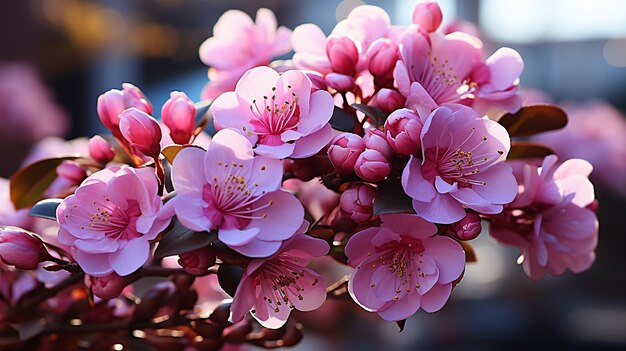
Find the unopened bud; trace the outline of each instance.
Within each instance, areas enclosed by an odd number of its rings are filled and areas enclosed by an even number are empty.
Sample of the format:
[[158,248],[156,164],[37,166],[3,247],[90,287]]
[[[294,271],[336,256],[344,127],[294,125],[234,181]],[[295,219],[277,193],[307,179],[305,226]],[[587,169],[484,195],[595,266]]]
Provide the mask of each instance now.
[[178,144],[188,144],[193,136],[195,128],[195,124],[196,108],[192,101],[182,92],[171,92],[170,97],[163,106],[161,115],[163,122],[169,128],[171,137],[174,142]]
[[459,221],[454,223],[449,226],[449,232],[454,236],[461,240],[471,240],[476,238],[480,234],[482,229],[481,224],[481,220],[478,214],[474,212],[467,212],[465,217]]
[[340,210],[342,214],[352,219],[353,221],[358,223],[367,221],[372,217],[373,211],[373,203],[376,192],[376,188],[368,184],[362,183],[354,183],[349,189],[342,193],[340,200]]
[[45,249],[41,240],[18,228],[14,227],[0,227],[0,260],[6,264],[14,266],[19,269],[28,270],[36,269],[39,263],[46,259],[49,255]]
[[396,153],[403,155],[415,155],[418,151],[421,145],[420,135],[423,127],[422,123],[418,115],[413,110],[404,108],[395,111],[389,116],[385,123],[386,140],[387,140]]
[[358,49],[352,40],[346,37],[333,37],[328,39],[326,47],[326,51],[331,65],[331,67],[334,72],[350,76],[354,76],[359,58]]
[[371,149],[367,149],[362,153],[361,153],[356,162],[354,168],[355,173],[364,180],[370,182],[378,182],[383,180],[390,173],[391,169],[389,161],[383,154],[376,150]]
[[433,32],[437,30],[441,23],[443,15],[439,6],[436,1],[426,1],[416,5],[414,9],[412,18],[414,24],[418,24],[420,28],[428,32]]
[[188,252],[180,254],[178,262],[184,269],[188,273],[194,275],[201,275],[207,272],[208,269],[215,264],[216,257],[211,248],[205,247]]
[[97,162],[101,164],[105,164],[114,159],[115,153],[113,149],[107,140],[100,136],[96,135],[89,140],[88,149],[90,157]]
[[119,297],[123,290],[128,284],[128,278],[120,276],[115,273],[111,273],[107,275],[102,277],[88,277],[91,282],[91,289],[94,295],[102,299],[108,300],[113,299]]
[[124,111],[120,120],[120,131],[124,138],[137,150],[146,156],[154,158],[159,156],[160,151],[160,143],[162,135],[160,126],[156,120],[146,113],[135,108],[131,108]]
[[363,138],[365,145],[366,149],[370,149],[375,150],[379,152],[385,156],[389,160],[391,160],[394,154],[393,150],[386,139],[385,133],[377,129],[373,129],[368,131]]
[[343,133],[338,135],[330,142],[330,146],[328,148],[328,155],[330,160],[334,167],[344,174],[349,174],[353,173],[355,163],[359,156],[365,149],[365,143],[361,137],[352,133]]

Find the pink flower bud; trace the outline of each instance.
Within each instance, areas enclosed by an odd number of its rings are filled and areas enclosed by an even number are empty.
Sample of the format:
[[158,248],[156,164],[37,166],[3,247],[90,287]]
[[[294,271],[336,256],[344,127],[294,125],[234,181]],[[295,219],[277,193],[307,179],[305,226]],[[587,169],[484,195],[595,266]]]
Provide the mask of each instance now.
[[336,136],[330,143],[328,149],[328,155],[330,160],[334,167],[342,173],[347,174],[353,173],[356,161],[359,156],[365,149],[365,143],[361,137],[352,133],[343,133]]
[[186,144],[191,141],[195,128],[195,124],[196,108],[192,101],[182,92],[171,92],[170,97],[163,106],[161,116],[164,123],[170,130],[170,135],[173,141],[178,144]]
[[390,161],[394,155],[394,151],[393,150],[387,141],[385,134],[381,131],[377,129],[373,129],[368,131],[363,138],[365,145],[366,149],[371,149],[376,150],[385,156]]
[[368,184],[362,183],[355,183],[347,190],[341,194],[340,203],[340,210],[342,214],[350,218],[355,222],[360,223],[369,220],[373,214],[373,203],[376,192],[376,188]]
[[123,83],[123,90],[112,89],[99,96],[97,104],[97,109],[99,117],[105,127],[110,130],[113,131],[119,128],[120,113],[129,108],[134,107],[149,114],[152,114],[152,105],[138,88],[129,83]]
[[28,270],[36,269],[38,264],[49,256],[42,243],[41,240],[24,231],[14,227],[0,227],[0,260],[6,264],[14,266],[19,269]]
[[325,80],[327,86],[340,92],[346,92],[351,91],[354,87],[354,78],[351,76],[335,73],[330,73],[326,75]]
[[89,140],[88,148],[90,157],[97,162],[101,164],[105,164],[109,162],[114,158],[115,154],[114,150],[106,139],[98,135],[96,135]]
[[333,37],[328,39],[326,47],[326,51],[333,71],[342,74],[352,76],[356,73],[356,68],[359,58],[359,54],[356,46],[352,40],[346,37]]
[[120,276],[113,272],[105,276],[101,277],[90,277],[91,283],[91,289],[94,295],[102,299],[108,300],[113,299],[119,297],[123,290],[129,283],[128,278]]
[[481,220],[478,214],[474,212],[467,212],[466,216],[458,222],[454,223],[449,226],[449,233],[454,236],[461,240],[471,240],[476,238],[480,234],[482,229],[481,224]]
[[312,89],[311,87],[312,92],[314,92],[318,90],[327,90],[327,85],[325,79],[323,75],[317,72],[313,71],[304,71],[304,72],[311,81],[312,85]]
[[406,100],[398,91],[390,89],[384,88],[377,93],[375,100],[375,103],[381,110],[387,114],[389,114],[398,109],[403,108]]
[[421,29],[423,29],[429,32],[433,32],[437,30],[441,23],[443,15],[439,6],[436,1],[426,1],[416,5],[413,12],[413,23],[419,25]]
[[73,161],[63,161],[56,169],[56,171],[59,176],[69,180],[76,184],[80,184],[87,176],[86,171],[77,163]]
[[393,73],[398,57],[398,49],[396,44],[388,38],[380,38],[375,41],[370,46],[366,54],[368,71],[374,76],[374,81],[377,86],[387,86],[391,87],[393,84]]
[[215,264],[216,256],[214,252],[209,248],[201,248],[192,251],[180,254],[178,262],[184,269],[188,273],[194,275],[200,275],[206,273],[208,269]]
[[361,178],[369,182],[377,182],[381,181],[390,173],[391,169],[389,162],[385,156],[377,150],[371,149],[367,149],[360,154],[355,164],[354,169],[355,173]]
[[389,143],[396,153],[403,155],[413,155],[417,153],[421,145],[420,136],[423,125],[418,115],[412,110],[404,108],[395,111],[386,119],[385,126],[386,138]]
[[122,113],[119,126],[122,135],[134,148],[146,156],[154,158],[157,157],[160,151],[160,141],[162,136],[160,126],[156,120],[146,113],[135,108],[130,108]]

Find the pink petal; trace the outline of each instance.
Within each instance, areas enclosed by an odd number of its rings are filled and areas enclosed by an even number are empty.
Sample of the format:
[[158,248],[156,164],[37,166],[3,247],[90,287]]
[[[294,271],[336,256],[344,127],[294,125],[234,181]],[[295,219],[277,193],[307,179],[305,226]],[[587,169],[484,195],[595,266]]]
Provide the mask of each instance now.
[[436,285],[424,295],[422,296],[421,301],[421,306],[423,310],[430,313],[435,312],[441,309],[445,304],[449,298],[452,288],[452,282],[447,284],[438,284]]
[[233,246],[239,246],[247,244],[254,240],[258,235],[260,230],[257,228],[252,227],[252,228],[249,227],[244,229],[226,229],[220,228],[218,232],[218,236],[219,240],[230,247]]
[[187,228],[196,231],[202,231],[211,230],[214,224],[209,221],[203,210],[207,203],[202,198],[201,192],[194,194],[177,194],[176,197],[168,202],[165,207],[174,206],[178,220]]
[[572,175],[560,181],[560,185],[562,186],[563,192],[565,195],[574,193],[575,195],[572,200],[572,204],[573,203],[580,207],[584,207],[588,205],[595,200],[595,193],[593,184],[589,180],[586,176],[580,175]]
[[484,186],[480,185],[473,186],[472,189],[483,198],[494,204],[506,204],[512,202],[517,194],[518,190],[518,185],[516,180],[512,173],[512,168],[507,164],[503,163],[499,163],[494,165],[487,170],[478,174],[473,177],[486,183]]
[[457,279],[465,269],[465,253],[460,244],[451,238],[440,236],[436,236],[423,241],[424,248],[426,254],[434,259],[437,265],[439,272],[438,284],[445,284],[453,281]]
[[294,29],[291,40],[294,51],[298,54],[301,52],[307,52],[317,54],[321,56],[326,56],[326,36],[318,26],[308,23],[299,26]]
[[272,192],[278,190],[281,186],[283,174],[283,168],[282,163],[280,160],[263,157],[255,157],[254,161],[247,179],[246,188],[251,191],[251,196],[262,196],[263,194]]
[[286,143],[281,145],[275,146],[270,146],[262,144],[258,144],[254,150],[257,154],[265,157],[277,159],[281,159],[289,157],[293,152],[295,148],[295,144],[291,143]]
[[277,29],[276,34],[273,45],[271,51],[271,57],[281,56],[291,50],[291,40],[292,30],[282,26]]
[[332,128],[330,124],[326,124],[326,125],[317,131],[300,139],[295,142],[295,146],[292,154],[291,155],[292,158],[304,158],[312,156],[319,152],[325,146],[330,142],[333,136],[332,132]]
[[276,90],[275,93],[277,102],[284,101],[292,99],[292,94],[295,94],[299,98],[297,104],[300,110],[300,114],[301,118],[308,118],[309,115],[311,90],[311,81],[306,75],[306,74],[299,70],[290,70],[285,72],[274,82],[272,86],[276,86]]
[[253,207],[264,207],[253,212],[253,216],[264,217],[259,219],[252,219],[247,227],[258,228],[259,232],[259,239],[272,241],[279,240],[285,240],[294,235],[296,231],[301,225],[304,218],[304,209],[302,205],[295,196],[285,191],[279,190],[265,195],[254,203]]
[[403,171],[401,180],[403,188],[407,195],[416,200],[424,202],[430,201],[436,196],[436,192],[432,184],[423,178],[421,171],[421,161],[412,155],[411,155],[409,160]]
[[74,255],[77,262],[83,270],[86,273],[92,276],[99,277],[105,276],[113,272],[113,269],[109,262],[110,254],[92,254],[86,253],[82,251],[76,251]]
[[259,101],[265,97],[263,96],[271,97],[273,94],[272,88],[277,86],[277,82],[281,76],[276,71],[269,67],[265,66],[259,66],[247,71],[241,78],[237,84],[235,91],[238,97],[242,99],[246,104],[245,106],[241,106],[243,113],[243,108],[248,109],[249,112],[249,106],[254,104],[253,101]]
[[250,309],[252,309],[256,301],[255,291],[253,283],[248,275],[244,275],[239,283],[232,302],[231,309],[231,313],[229,319],[233,324],[243,319]]
[[119,244],[117,240],[108,237],[104,237],[98,240],[79,239],[74,241],[74,246],[79,250],[87,253],[94,254],[112,253],[118,250]]
[[182,194],[202,192],[203,187],[206,182],[204,167],[205,150],[193,147],[189,147],[181,150],[174,160],[172,167],[172,183],[178,195]]
[[144,238],[137,238],[127,242],[125,247],[121,250],[115,253],[109,254],[109,263],[118,275],[125,276],[134,272],[145,264],[149,257],[150,251],[150,247],[148,241]]
[[396,64],[393,75],[397,86],[399,91],[402,95],[406,97],[410,95],[410,91],[411,81],[408,70],[406,66],[403,62],[399,60]]
[[351,237],[346,245],[345,249],[345,253],[348,258],[348,263],[351,267],[355,267],[359,265],[365,259],[372,254],[373,248],[371,242],[372,238],[379,232],[379,228],[371,227],[357,233]]
[[310,95],[310,108],[308,114],[302,117],[297,128],[298,132],[306,135],[307,134],[320,130],[323,126],[327,125],[334,111],[334,102],[332,97],[328,92],[319,90]]
[[232,249],[246,256],[251,257],[267,257],[277,252],[280,247],[282,243],[281,241],[270,241],[254,240],[246,244],[239,246],[231,246]]
[[249,135],[248,132],[254,131],[254,126],[249,122],[253,117],[250,112],[248,105],[244,105],[244,102],[238,98],[234,92],[227,92],[218,96],[211,106],[211,110],[216,126],[219,125],[220,129],[231,128],[245,136],[252,143],[256,142],[256,135]]
[[491,56],[486,61],[486,63],[489,67],[491,74],[491,79],[490,83],[493,84],[496,89],[501,90],[507,89],[509,87],[519,78],[524,68],[524,64],[522,59],[518,52],[510,48],[504,47],[499,49]]
[[434,223],[449,224],[460,220],[465,217],[465,211],[461,205],[453,198],[447,194],[438,194],[429,202],[421,202],[417,200],[413,199],[413,207],[417,214],[428,221]]
[[422,298],[419,294],[411,293],[412,294],[407,294],[402,298],[397,301],[391,301],[386,303],[385,306],[381,307],[377,312],[384,320],[391,321],[399,321],[410,317],[415,314],[420,307]]
[[[326,241],[312,237],[303,233],[308,229],[300,227],[296,232],[299,234],[294,235],[290,240],[286,241],[281,250],[281,252],[288,252],[289,255],[299,257],[300,259],[314,257],[320,257],[326,255],[329,251],[330,247]],[[306,222],[306,227],[308,227],[308,222]]]
[[374,295],[371,286],[371,278],[375,270],[372,266],[372,261],[366,260],[354,270],[350,278],[348,286],[349,292],[355,302],[368,311],[374,311],[384,305],[384,301],[378,300]]
[[300,311],[311,311],[317,309],[324,303],[327,294],[324,279],[317,273],[307,268],[303,268],[304,276],[300,276],[298,283],[301,287],[300,294],[302,298],[301,300],[299,296],[295,295],[292,289],[287,290],[290,299],[295,308]]
[[417,239],[424,239],[433,236],[437,231],[437,227],[433,224],[414,214],[386,214],[380,216],[382,221],[381,226],[392,230],[396,233],[406,236],[411,236]]

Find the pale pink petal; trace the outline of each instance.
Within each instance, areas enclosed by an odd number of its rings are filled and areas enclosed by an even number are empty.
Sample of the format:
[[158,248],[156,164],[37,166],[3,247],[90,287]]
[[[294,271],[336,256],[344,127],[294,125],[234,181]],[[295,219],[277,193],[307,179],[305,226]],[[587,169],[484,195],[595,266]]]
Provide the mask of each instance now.
[[379,232],[379,228],[370,227],[357,233],[351,237],[346,245],[345,249],[345,253],[348,258],[348,263],[351,267],[355,267],[359,265],[365,259],[372,254],[371,241],[374,236]]
[[218,236],[219,240],[230,247],[235,246],[239,246],[244,245],[249,243],[255,239],[259,233],[259,228],[251,227],[241,229],[228,229],[220,228],[218,232]]
[[430,222],[436,223],[449,224],[461,220],[465,215],[465,211],[463,208],[455,199],[448,195],[437,194],[430,202],[421,202],[417,200],[413,199],[413,207],[417,214]]
[[485,182],[485,185],[478,185],[471,187],[475,192],[488,201],[494,204],[506,204],[512,202],[516,195],[517,195],[518,185],[516,180],[512,173],[512,169],[508,164],[502,163],[498,163],[491,167],[487,170],[476,175],[475,179]]
[[439,272],[438,284],[445,284],[453,281],[457,279],[465,269],[465,253],[460,244],[450,238],[441,236],[436,236],[421,242],[423,243],[426,254],[433,258],[436,262]]
[[315,91],[310,98],[310,107],[308,115],[300,120],[297,130],[305,135],[320,129],[329,122],[334,110],[334,102],[332,96],[328,93],[324,91]]
[[115,253],[109,254],[109,263],[118,275],[125,276],[134,272],[145,264],[149,257],[150,249],[148,241],[144,238],[137,238],[127,242],[125,247],[121,250]]
[[250,121],[251,117],[249,109],[246,112],[240,105],[241,103],[237,96],[234,92],[226,92],[218,97],[211,106],[211,110],[215,120],[216,126],[219,125],[221,129],[228,128],[232,128],[241,133],[253,142],[257,139],[252,140],[252,136],[247,135],[248,130],[253,132],[254,128]]
[[280,77],[279,73],[267,66],[261,66],[246,72],[241,78],[237,84],[235,91],[238,97],[244,100],[247,105],[241,106],[241,112],[244,112],[246,108],[249,112],[249,106],[254,105],[254,101],[261,101],[265,96],[270,97],[273,95],[272,87],[276,87],[277,82]]
[[277,146],[269,146],[261,144],[258,144],[254,150],[258,155],[264,156],[269,158],[280,159],[288,157],[292,154],[295,148],[295,144],[291,143],[287,143]]
[[290,299],[295,308],[300,311],[312,311],[320,307],[324,303],[327,294],[324,279],[317,273],[307,268],[303,268],[302,274],[298,282],[301,287],[300,296],[296,295],[292,289],[287,290]]
[[452,282],[447,284],[439,284],[435,286],[425,294],[421,298],[421,308],[425,311],[430,313],[435,312],[439,310],[444,306],[448,299],[450,295],[452,287]]
[[246,256],[251,257],[267,257],[277,252],[280,247],[282,243],[281,241],[268,241],[254,240],[246,244],[239,246],[232,246],[231,248]]
[[433,224],[414,214],[386,214],[380,216],[382,221],[381,226],[393,230],[394,232],[402,235],[411,236],[417,239],[424,239],[433,236],[437,231],[437,227]]
[[109,261],[110,254],[92,254],[86,253],[82,251],[76,251],[74,255],[77,262],[84,271],[91,276],[100,277],[110,274],[113,270]]
[[304,209],[302,205],[295,196],[285,191],[280,190],[268,194],[259,199],[254,203],[253,207],[258,209],[253,212],[253,216],[261,218],[251,220],[248,226],[253,228],[257,228],[260,232],[258,238],[264,240],[285,240],[294,235],[297,229],[301,226],[304,215]]
[[354,270],[350,278],[348,286],[349,292],[354,301],[357,302],[360,306],[369,311],[374,311],[381,307],[384,303],[384,302],[376,298],[373,293],[373,289],[371,287],[371,278],[375,270],[372,266],[372,261],[366,260]]
[[172,183],[178,195],[188,193],[201,192],[204,185],[206,183],[204,167],[204,163],[205,151],[194,147],[188,147],[180,151],[174,160],[172,167]]
[[421,161],[412,155],[411,155],[409,161],[403,171],[401,180],[404,191],[412,198],[423,202],[427,202],[433,199],[436,194],[433,184],[424,179],[421,173]]
[[177,194],[175,198],[169,201],[166,205],[166,207],[174,206],[178,219],[186,228],[197,231],[202,231],[211,230],[214,224],[210,221],[204,213],[203,209],[206,205],[206,203],[202,198],[201,193],[197,193],[193,194]]
[[522,59],[518,52],[510,48],[504,47],[499,49],[491,56],[486,61],[486,63],[489,67],[491,74],[491,79],[490,83],[498,90],[503,90],[511,86],[520,76],[524,68],[524,64]]
[[252,309],[256,301],[255,291],[253,283],[248,275],[244,275],[239,283],[232,302],[231,307],[231,313],[229,319],[233,324],[243,319],[246,314]]
[[332,132],[332,128],[330,124],[326,124],[326,125],[317,131],[302,138],[296,141],[294,149],[291,155],[292,158],[304,158],[312,156],[319,152],[320,150],[330,142],[333,136]]

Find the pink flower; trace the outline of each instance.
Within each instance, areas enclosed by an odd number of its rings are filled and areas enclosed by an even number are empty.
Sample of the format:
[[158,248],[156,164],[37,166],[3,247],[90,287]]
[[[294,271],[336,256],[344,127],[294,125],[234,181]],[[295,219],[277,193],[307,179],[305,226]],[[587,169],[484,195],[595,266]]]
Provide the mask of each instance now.
[[144,155],[153,158],[157,158],[160,152],[161,130],[158,122],[154,118],[142,111],[135,108],[131,108],[124,111],[120,116],[119,127],[122,135],[129,143],[132,147]]
[[105,164],[114,159],[115,153],[109,142],[100,136],[97,135],[89,139],[88,149],[89,147],[89,156],[97,162],[101,164]]
[[36,269],[38,264],[49,256],[43,245],[41,240],[21,229],[16,227],[0,227],[0,260],[6,264],[14,266],[19,269],[30,270]]
[[196,108],[192,101],[182,92],[178,92],[171,92],[170,97],[163,106],[162,109],[161,118],[170,131],[170,135],[173,141],[178,144],[189,144],[192,138],[195,128]]
[[208,269],[215,264],[216,256],[212,249],[206,247],[183,253],[179,255],[178,263],[184,268],[187,273],[194,275],[201,275],[207,272]]
[[212,108],[216,124],[223,128],[233,128],[246,137],[252,144],[256,144],[255,152],[266,157],[277,158],[304,158],[319,152],[332,138],[332,130],[329,121],[334,109],[334,103],[330,94],[324,91],[311,92],[311,82],[305,74],[296,70],[286,72],[281,75],[269,67],[257,67],[247,72],[237,84],[235,91],[222,94],[213,104]]
[[365,145],[366,149],[370,149],[378,151],[382,154],[389,160],[394,156],[394,152],[392,148],[386,138],[385,133],[377,129],[369,129],[365,134],[363,138]]
[[391,113],[385,122],[386,139],[395,152],[401,155],[416,155],[421,146],[420,137],[423,125],[419,115],[410,109],[402,108]]
[[412,155],[403,172],[402,184],[405,191],[413,200],[413,207],[417,214],[434,223],[453,223],[465,217],[465,208],[469,208],[481,213],[490,214],[501,213],[504,204],[512,202],[517,192],[517,185],[510,166],[502,162],[506,157],[510,148],[510,139],[506,130],[499,124],[486,118],[481,118],[470,108],[460,105],[451,105],[436,109],[426,121],[421,133],[422,161]]
[[334,72],[352,77],[356,72],[356,68],[359,60],[359,53],[357,48],[353,41],[347,37],[332,37],[327,40],[326,47],[326,53],[330,62],[331,68]]
[[369,311],[376,312],[385,320],[396,321],[405,319],[417,312],[420,307],[427,312],[435,312],[442,308],[450,296],[453,282],[459,278],[465,268],[465,255],[461,246],[451,238],[435,235],[437,227],[417,216],[408,214],[381,215],[381,227],[372,227],[359,232],[349,239],[345,251],[349,265],[355,269],[350,278],[348,288],[351,296],[359,305]]
[[472,78],[479,85],[475,93],[475,101],[472,106],[480,112],[485,112],[491,107],[496,107],[511,113],[517,112],[522,105],[523,100],[523,96],[519,89],[519,78],[523,70],[524,66],[523,60],[517,51],[507,47],[499,49],[490,57],[486,60],[485,64],[476,68]]
[[87,176],[86,170],[80,166],[77,162],[71,161],[64,161],[56,168],[56,172],[58,176],[64,178],[72,183],[76,185],[80,184]]
[[192,230],[201,231],[217,230],[219,240],[238,252],[251,257],[264,257],[274,254],[279,248],[282,242],[292,236],[299,227],[304,216],[303,207],[295,197],[287,192],[280,190],[283,172],[282,161],[254,155],[250,142],[235,131],[226,129],[217,133],[213,138],[206,152],[198,148],[184,148],[176,157],[172,166],[172,180],[177,196],[165,205],[168,210],[174,209],[178,218],[184,226]]
[[141,267],[148,259],[150,252],[150,242],[169,225],[170,219],[157,216],[163,203],[157,194],[158,182],[154,171],[149,168],[138,168],[123,167],[119,170],[105,169],[94,173],[83,182],[73,195],[66,198],[57,209],[57,220],[60,225],[58,239],[60,243],[71,247],[74,257],[85,273],[99,278],[114,272],[121,276],[129,275]]
[[277,329],[284,325],[287,320],[292,309],[303,311],[312,311],[321,306],[326,297],[326,286],[323,279],[320,275],[305,267],[311,258],[325,255],[329,250],[329,246],[325,241],[302,234],[307,228],[308,224],[306,220],[299,229],[297,234],[290,239],[284,242],[276,254],[268,258],[251,260],[237,288],[232,304],[230,321],[239,322],[249,310],[261,325],[267,328]]
[[398,91],[390,89],[383,88],[376,94],[372,100],[371,104],[380,108],[384,113],[389,114],[398,109],[401,109],[404,105],[406,100]]
[[147,99],[141,90],[135,86],[129,83],[123,83],[123,90],[112,89],[99,96],[97,104],[97,108],[99,117],[106,128],[114,132],[119,128],[119,122],[122,112],[127,109],[133,107],[148,114],[152,114],[153,109],[152,105]]
[[109,300],[119,297],[123,290],[131,282],[125,277],[120,276],[113,272],[101,277],[89,277],[88,279],[91,284],[91,290],[94,295],[102,299]]
[[346,216],[358,223],[367,221],[373,216],[373,204],[376,193],[376,188],[371,185],[364,183],[353,183],[350,188],[341,194],[340,203],[340,211]]
[[362,179],[366,181],[375,183],[383,180],[391,171],[391,166],[386,156],[376,150],[371,149],[367,149],[362,153],[360,154],[355,164],[354,169],[355,173]]
[[437,30],[441,23],[443,15],[439,6],[436,1],[426,1],[416,5],[414,9],[412,19],[414,24],[418,24],[420,28],[428,32],[433,32]]
[[398,59],[398,45],[391,40],[386,38],[379,38],[368,48],[366,55],[368,69],[374,78],[374,81],[377,86],[384,86],[393,87],[393,73],[396,62]]
[[540,168],[526,164],[520,177],[520,193],[512,204],[501,214],[491,219],[490,234],[502,243],[520,248],[522,253],[518,262],[522,263],[525,273],[533,280],[541,279],[545,274],[560,275],[567,270],[578,273],[588,269],[595,260],[595,249],[598,238],[598,221],[593,211],[587,208],[595,199],[593,186],[587,178],[593,167],[586,161],[579,159],[571,159],[556,167],[557,157],[552,155],[545,158]]
[[359,156],[365,149],[365,143],[361,137],[352,133],[341,133],[334,138],[330,143],[328,149],[328,156],[334,167],[344,174],[350,174],[354,172],[354,166]]
[[202,93],[202,99],[214,99],[222,93],[233,90],[237,82],[245,72],[254,67],[259,66],[269,65],[272,58],[285,54],[291,50],[290,39],[291,31],[284,27],[277,27],[276,17],[270,9],[262,8],[257,11],[256,18],[256,23],[245,13],[239,10],[229,10],[222,15],[213,28],[213,36],[209,38],[200,46],[199,53],[202,62],[212,67],[209,71],[210,81]]

